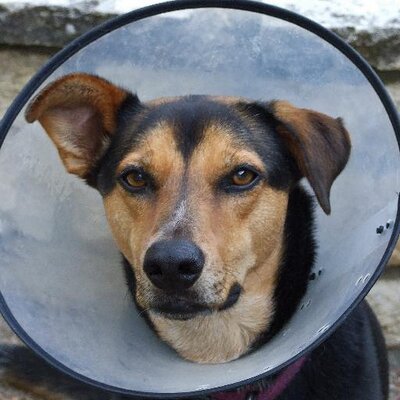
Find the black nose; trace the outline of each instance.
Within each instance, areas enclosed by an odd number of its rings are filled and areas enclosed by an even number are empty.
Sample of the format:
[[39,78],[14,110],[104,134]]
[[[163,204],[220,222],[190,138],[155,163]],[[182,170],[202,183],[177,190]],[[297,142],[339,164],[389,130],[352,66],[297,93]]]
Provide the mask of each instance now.
[[144,261],[144,270],[152,283],[157,287],[163,290],[176,292],[190,288],[196,281],[200,275],[204,265],[204,255],[200,248],[192,242],[185,240],[163,240],[155,243],[147,250]]

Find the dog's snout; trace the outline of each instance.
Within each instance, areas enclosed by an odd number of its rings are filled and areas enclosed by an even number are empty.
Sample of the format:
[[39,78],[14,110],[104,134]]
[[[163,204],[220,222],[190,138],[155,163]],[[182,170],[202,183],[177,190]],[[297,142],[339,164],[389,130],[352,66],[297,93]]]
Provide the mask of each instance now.
[[198,279],[202,271],[204,264],[204,255],[200,248],[190,241],[181,240],[165,240],[159,241],[150,246],[146,253],[144,261],[144,270],[151,282],[160,289],[174,292],[184,290],[190,288]]

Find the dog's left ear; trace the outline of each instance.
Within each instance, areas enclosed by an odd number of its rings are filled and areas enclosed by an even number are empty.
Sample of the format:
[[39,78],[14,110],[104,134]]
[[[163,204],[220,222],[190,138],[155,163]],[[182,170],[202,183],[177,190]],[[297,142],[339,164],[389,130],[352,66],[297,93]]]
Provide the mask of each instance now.
[[273,101],[267,105],[267,109],[276,122],[276,129],[286,144],[289,151],[295,160],[302,175],[306,177],[313,189],[322,208],[326,214],[330,214],[331,209],[330,202],[330,190],[334,181],[346,165],[350,154],[351,144],[349,135],[340,118],[333,118],[321,113],[311,110],[298,108],[285,101]]

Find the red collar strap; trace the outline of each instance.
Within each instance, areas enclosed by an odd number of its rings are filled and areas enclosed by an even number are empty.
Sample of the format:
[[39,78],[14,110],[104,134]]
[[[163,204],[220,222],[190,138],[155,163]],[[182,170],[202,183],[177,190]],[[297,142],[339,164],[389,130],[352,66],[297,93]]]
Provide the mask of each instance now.
[[211,400],[273,400],[277,399],[278,397],[286,388],[292,381],[301,369],[306,361],[306,357],[304,356],[286,368],[280,373],[272,384],[267,388],[263,390],[258,392],[258,394],[253,394],[250,392],[245,390],[241,391],[223,392],[216,393],[211,396]]

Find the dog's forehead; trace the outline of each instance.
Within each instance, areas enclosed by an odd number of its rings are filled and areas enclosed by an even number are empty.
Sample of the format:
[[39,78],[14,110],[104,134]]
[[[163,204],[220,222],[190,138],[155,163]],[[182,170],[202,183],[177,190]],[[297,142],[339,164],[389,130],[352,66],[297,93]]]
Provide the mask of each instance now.
[[214,98],[207,96],[185,96],[185,97],[169,99],[162,99],[155,103],[153,102],[149,103],[141,116],[139,116],[140,121],[135,129],[139,139],[151,135],[154,129],[161,125],[170,127],[174,134],[174,140],[179,151],[185,159],[189,158],[192,153],[199,143],[207,137],[206,133],[211,126],[219,126],[220,130],[215,130],[215,134],[221,133],[222,135],[229,133],[239,138],[245,134],[246,130],[246,122],[234,106],[234,102],[229,103],[220,99]]
[[240,140],[236,135],[232,134],[229,127],[214,121],[203,127],[201,133],[202,138],[197,144],[189,143],[193,147],[183,150],[174,126],[165,121],[161,121],[160,123],[152,127],[148,134],[124,156],[117,168],[118,174],[133,164],[141,167],[156,175],[168,175],[172,172],[176,174],[192,174],[200,176],[202,171],[208,170],[208,176],[217,176],[224,172],[229,172],[232,167],[240,165],[250,164],[256,167],[261,171],[265,171],[265,166],[259,155]]
[[[140,163],[145,166],[151,165],[153,169],[167,171],[168,164],[179,163],[181,158],[186,164],[194,153],[202,152],[205,163],[210,171],[211,159],[216,168],[221,167],[225,164],[253,163],[262,168],[266,161],[275,164],[282,164],[277,158],[281,152],[277,151],[279,146],[270,126],[255,113],[248,109],[249,103],[240,98],[230,97],[193,95],[183,97],[158,99],[144,104],[133,112],[128,109],[123,111],[120,127],[100,170],[99,188],[102,192],[111,190],[110,184],[114,175],[130,164]],[[245,152],[248,156],[246,160]]]
[[[224,144],[224,151],[233,151],[239,146],[250,147],[249,121],[239,111],[233,98],[228,98],[194,95],[177,98],[166,98],[155,100],[143,105],[143,109],[129,120],[124,121],[124,126],[119,133],[124,153],[121,160],[133,153],[150,154],[155,158],[169,152],[172,157],[176,157],[177,153],[187,161],[200,143],[219,140]],[[213,149],[218,152],[218,147]]]

